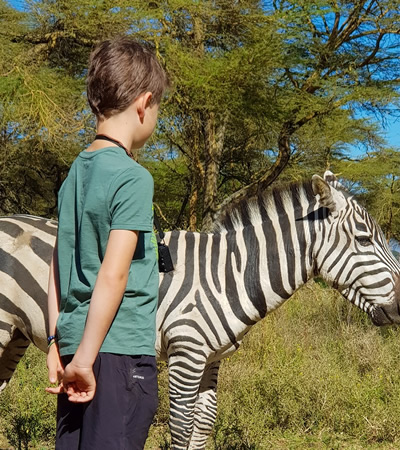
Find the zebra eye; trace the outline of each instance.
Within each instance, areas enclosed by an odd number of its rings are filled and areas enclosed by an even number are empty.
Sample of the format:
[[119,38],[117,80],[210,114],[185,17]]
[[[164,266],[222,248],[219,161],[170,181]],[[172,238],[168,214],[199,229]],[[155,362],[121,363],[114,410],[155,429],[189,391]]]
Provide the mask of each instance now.
[[356,236],[355,238],[356,240],[360,245],[365,247],[371,245],[372,243],[369,237],[363,236]]

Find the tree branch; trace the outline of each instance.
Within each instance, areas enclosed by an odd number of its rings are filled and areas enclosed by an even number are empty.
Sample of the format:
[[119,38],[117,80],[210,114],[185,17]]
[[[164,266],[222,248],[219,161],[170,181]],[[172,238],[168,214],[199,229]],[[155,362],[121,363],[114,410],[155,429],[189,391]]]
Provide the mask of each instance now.
[[357,66],[360,68],[367,66],[372,60],[376,55],[380,48],[380,44],[384,36],[384,34],[382,33],[380,33],[376,41],[375,46],[373,50],[362,63],[361,63]]

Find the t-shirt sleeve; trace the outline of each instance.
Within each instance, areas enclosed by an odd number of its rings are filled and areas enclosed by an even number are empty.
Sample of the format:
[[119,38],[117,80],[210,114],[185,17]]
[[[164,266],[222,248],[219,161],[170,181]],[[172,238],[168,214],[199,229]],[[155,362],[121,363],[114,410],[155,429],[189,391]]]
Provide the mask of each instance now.
[[116,177],[111,184],[109,192],[111,224],[111,229],[118,229],[144,231],[153,231],[153,215],[152,206],[154,187],[153,179],[149,172],[141,166],[139,170],[131,168],[126,170]]

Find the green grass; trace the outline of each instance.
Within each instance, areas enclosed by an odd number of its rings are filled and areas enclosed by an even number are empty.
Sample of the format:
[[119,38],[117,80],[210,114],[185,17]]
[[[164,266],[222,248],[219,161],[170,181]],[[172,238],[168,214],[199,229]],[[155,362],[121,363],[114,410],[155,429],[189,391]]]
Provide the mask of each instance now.
[[56,398],[45,392],[45,387],[48,386],[47,379],[46,355],[31,345],[18,365],[17,370],[9,384],[0,397],[0,449],[10,448],[21,449],[33,448],[42,450],[54,448],[55,420]]
[[[315,283],[309,283],[281,308],[256,325],[246,337],[240,349],[220,366],[218,415],[214,431],[208,442],[208,448],[217,450],[240,449],[400,449],[400,331],[396,328],[375,328],[367,316],[349,304],[333,291]],[[32,347],[20,365],[16,375],[0,398],[1,423],[4,443],[18,436],[17,418],[26,425],[30,448],[43,449],[52,447],[54,432],[54,399],[45,393],[46,379],[45,356]],[[160,405],[145,449],[169,449],[167,381],[167,369],[165,364],[160,364]]]

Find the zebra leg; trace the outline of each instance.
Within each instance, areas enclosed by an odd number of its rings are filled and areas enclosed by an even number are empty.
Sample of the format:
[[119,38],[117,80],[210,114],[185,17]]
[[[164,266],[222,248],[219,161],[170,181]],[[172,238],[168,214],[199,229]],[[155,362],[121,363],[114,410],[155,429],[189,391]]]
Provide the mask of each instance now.
[[197,450],[204,449],[206,444],[207,439],[211,432],[215,422],[217,410],[217,384],[220,361],[216,361],[207,365],[204,372],[201,382],[200,387],[195,406],[194,421],[194,425],[189,447],[189,450]]
[[171,450],[186,450],[189,444],[193,429],[195,405],[199,390],[200,384],[205,368],[205,360],[200,360],[185,352],[179,351],[170,355],[168,361],[169,381],[170,418]]
[[0,321],[0,392],[5,388],[15,370],[18,363],[24,354],[30,342],[20,330],[16,327]]

